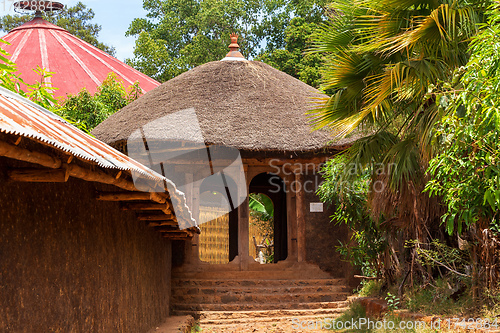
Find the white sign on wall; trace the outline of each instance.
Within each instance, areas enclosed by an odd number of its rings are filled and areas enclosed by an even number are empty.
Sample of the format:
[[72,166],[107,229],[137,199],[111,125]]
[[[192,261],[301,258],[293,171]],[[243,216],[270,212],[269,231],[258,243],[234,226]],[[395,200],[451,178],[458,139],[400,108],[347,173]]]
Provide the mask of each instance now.
[[322,212],[324,211],[323,207],[323,203],[310,203],[310,212]]

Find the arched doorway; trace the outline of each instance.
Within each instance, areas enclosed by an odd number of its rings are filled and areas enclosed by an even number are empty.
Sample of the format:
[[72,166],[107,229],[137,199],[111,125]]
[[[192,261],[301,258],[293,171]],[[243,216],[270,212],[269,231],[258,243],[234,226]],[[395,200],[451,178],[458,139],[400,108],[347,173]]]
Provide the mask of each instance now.
[[228,200],[230,187],[235,188],[236,184],[230,177],[224,176],[225,180],[222,184],[218,176],[205,178],[200,187],[200,211],[199,220],[201,232],[199,242],[199,248],[200,260],[214,264],[225,264],[233,260],[238,254],[238,209],[231,209],[230,199]]
[[272,241],[274,245],[273,262],[275,263],[286,259],[288,254],[287,229],[286,189],[283,179],[276,175],[269,173],[261,173],[253,178],[250,184],[249,193],[264,195],[272,201],[274,210],[273,223],[274,236]]

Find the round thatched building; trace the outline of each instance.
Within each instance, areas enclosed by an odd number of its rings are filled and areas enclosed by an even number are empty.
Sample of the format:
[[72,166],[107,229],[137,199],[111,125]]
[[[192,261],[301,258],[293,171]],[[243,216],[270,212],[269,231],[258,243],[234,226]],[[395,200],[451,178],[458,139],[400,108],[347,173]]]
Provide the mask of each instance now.
[[[92,132],[97,138],[125,152],[171,179],[186,193],[194,215],[199,220],[203,238],[204,222],[218,218],[227,213],[229,240],[225,260],[213,262],[229,263],[217,269],[255,270],[261,240],[252,241],[248,201],[248,193],[262,193],[272,200],[274,207],[274,261],[278,265],[264,265],[272,269],[308,261],[339,277],[345,274],[345,264],[341,263],[335,250],[336,240],[331,236],[347,241],[347,232],[329,222],[333,212],[322,205],[315,193],[321,179],[317,169],[327,158],[346,148],[352,140],[344,140],[333,143],[327,131],[312,131],[306,112],[316,107],[314,103],[325,96],[312,87],[264,63],[245,60],[237,50],[233,39],[232,50],[225,59],[197,67],[157,87],[106,120]],[[184,262],[200,267],[197,257],[198,252],[204,252],[195,239],[193,244],[187,244]],[[218,212],[210,215],[205,211],[208,205]],[[208,269],[210,265],[200,265]]]

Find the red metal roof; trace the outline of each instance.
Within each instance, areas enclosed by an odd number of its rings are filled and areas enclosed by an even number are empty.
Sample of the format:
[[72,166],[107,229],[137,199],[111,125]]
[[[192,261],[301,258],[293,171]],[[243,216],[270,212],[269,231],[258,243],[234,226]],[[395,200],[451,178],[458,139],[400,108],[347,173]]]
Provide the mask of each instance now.
[[92,95],[110,72],[116,73],[127,87],[138,80],[142,89],[147,92],[160,85],[160,83],[113,57],[82,40],[72,35],[66,30],[40,18],[34,19],[12,30],[2,38],[12,44],[2,46],[10,55],[10,60],[16,63],[22,78],[28,83],[33,83],[41,79],[32,70],[39,66],[56,73],[51,79],[52,85],[59,89],[53,92],[56,97],[78,93],[84,86]]

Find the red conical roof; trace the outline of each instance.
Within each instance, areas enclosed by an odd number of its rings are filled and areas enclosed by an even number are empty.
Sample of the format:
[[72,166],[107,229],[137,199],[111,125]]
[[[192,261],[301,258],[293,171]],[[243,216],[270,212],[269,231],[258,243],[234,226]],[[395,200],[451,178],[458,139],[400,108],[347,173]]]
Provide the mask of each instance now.
[[160,85],[160,83],[82,40],[72,35],[66,30],[38,17],[10,31],[3,39],[11,44],[2,46],[10,55],[10,60],[17,64],[18,71],[25,82],[32,83],[40,80],[39,76],[31,70],[40,66],[51,72],[56,72],[51,79],[52,85],[59,89],[54,91],[55,97],[64,96],[68,94],[77,94],[84,86],[92,94],[96,92],[97,88],[104,80],[110,72],[114,72],[128,87],[138,80],[142,89],[146,92]]

